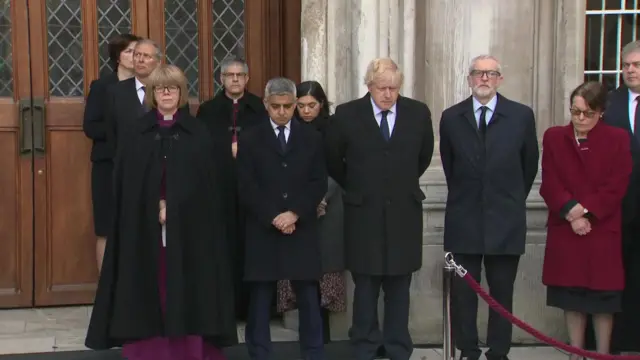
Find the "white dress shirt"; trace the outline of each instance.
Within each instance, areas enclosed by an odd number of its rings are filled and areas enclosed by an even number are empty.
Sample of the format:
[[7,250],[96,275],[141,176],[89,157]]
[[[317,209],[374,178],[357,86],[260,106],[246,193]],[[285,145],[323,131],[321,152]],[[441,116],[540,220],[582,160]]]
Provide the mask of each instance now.
[[[285,126],[284,134],[285,132],[285,141],[288,142],[289,136],[290,135],[291,119],[287,124],[283,125]],[[276,136],[277,137],[280,131],[278,128],[279,125],[274,122],[274,121],[270,119],[271,124],[273,129]]]
[[140,102],[142,105],[144,102],[145,93],[146,87],[144,91],[142,88],[146,86],[136,77],[135,78],[136,91]]
[[[389,110],[387,117],[387,121],[389,129],[389,136],[392,135],[396,120],[396,103]],[[382,114],[382,110],[375,103],[371,97],[371,103],[373,108],[373,112],[377,123],[379,127],[381,126]]]
[[482,106],[486,106],[488,108],[485,117],[486,125],[489,125],[495,111],[496,106],[497,102],[497,96],[495,95],[486,105],[482,105],[475,97],[472,97],[473,101],[473,107],[475,119],[479,130],[480,128],[480,118],[482,110],[481,109]]

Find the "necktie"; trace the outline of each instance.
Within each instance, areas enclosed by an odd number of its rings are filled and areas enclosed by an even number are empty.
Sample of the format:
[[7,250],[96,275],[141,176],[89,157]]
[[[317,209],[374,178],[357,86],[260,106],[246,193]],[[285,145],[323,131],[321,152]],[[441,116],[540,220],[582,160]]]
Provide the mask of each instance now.
[[486,119],[486,115],[488,108],[487,106],[480,106],[481,112],[479,120],[479,130],[481,134],[484,137],[486,135],[487,125]]
[[277,136],[280,143],[280,144],[282,151],[285,151],[286,149],[286,143],[287,145],[285,134],[285,126],[278,126],[277,128],[279,131]]
[[390,137],[389,125],[388,123],[387,116],[389,112],[389,110],[385,110],[381,112],[381,121],[380,126],[382,134],[383,137],[385,141],[389,141]]
[[634,120],[634,135],[639,142],[640,140],[640,96],[636,96],[636,108]]
[[148,106],[147,105],[144,100],[146,92],[146,88],[147,87],[143,86],[140,88],[143,93],[143,97],[141,102],[141,106],[144,112],[146,112],[150,110]]

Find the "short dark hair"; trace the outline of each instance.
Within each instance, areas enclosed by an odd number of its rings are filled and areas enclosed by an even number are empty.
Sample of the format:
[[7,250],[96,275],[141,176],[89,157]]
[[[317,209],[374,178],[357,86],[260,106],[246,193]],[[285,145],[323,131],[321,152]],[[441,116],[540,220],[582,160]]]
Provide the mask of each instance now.
[[574,102],[575,97],[582,97],[591,110],[596,111],[603,112],[606,108],[608,96],[608,90],[606,86],[600,82],[591,81],[587,82],[584,82],[573,90],[570,97],[570,107]]
[[[304,81],[297,85],[297,97],[300,98],[304,96],[312,96],[321,104],[321,108],[318,117],[328,117],[330,114],[330,105],[326,94],[320,83],[316,81]],[[296,116],[298,116],[298,111],[296,107]]]
[[119,61],[120,55],[132,42],[136,42],[142,39],[142,38],[132,34],[118,34],[109,39],[108,46],[108,50],[111,68],[115,71],[117,70]]

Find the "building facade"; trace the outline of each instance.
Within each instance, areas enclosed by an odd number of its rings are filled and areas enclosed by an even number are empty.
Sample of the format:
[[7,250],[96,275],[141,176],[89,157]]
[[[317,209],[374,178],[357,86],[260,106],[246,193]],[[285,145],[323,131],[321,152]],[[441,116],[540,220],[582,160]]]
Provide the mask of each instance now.
[[[436,135],[441,111],[470,95],[465,78],[471,58],[487,52],[501,59],[505,80],[501,91],[506,97],[530,105],[535,110],[539,139],[548,127],[567,123],[569,91],[585,79],[601,80],[613,87],[619,85],[619,49],[627,42],[640,38],[640,0],[623,0],[273,0],[0,0],[0,201],[0,308],[92,303],[96,279],[89,179],[89,142],[81,131],[83,104],[90,82],[108,69],[105,43],[114,32],[133,32],[160,42],[167,61],[183,68],[188,78],[193,108],[219,90],[219,61],[230,55],[246,56],[250,69],[250,90],[259,94],[270,76],[287,76],[295,80],[319,80],[333,103],[338,104],[365,95],[363,79],[367,63],[375,57],[392,57],[406,73],[402,94],[424,101],[431,107]],[[438,343],[442,341],[441,284],[443,222],[446,196],[446,185],[437,151],[431,166],[421,180],[427,199],[424,203],[423,267],[412,281],[411,333],[416,343]],[[546,210],[535,185],[529,197],[527,250],[520,264],[514,305],[515,315],[552,337],[565,338],[562,314],[545,306],[545,292],[540,278],[545,239]],[[351,311],[331,317],[332,337],[346,338]],[[516,329],[514,342],[535,342],[532,337]],[[287,327],[296,327],[294,313],[284,316]],[[479,325],[483,333],[488,312],[481,310]]]

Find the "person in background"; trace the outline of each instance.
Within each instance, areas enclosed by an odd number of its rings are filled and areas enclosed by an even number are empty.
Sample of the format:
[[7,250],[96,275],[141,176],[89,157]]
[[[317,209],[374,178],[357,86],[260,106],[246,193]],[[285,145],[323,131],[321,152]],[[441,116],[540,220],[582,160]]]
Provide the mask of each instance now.
[[640,39],[624,46],[621,53],[623,85],[609,94],[609,103],[603,115],[603,121],[610,125],[624,129],[628,133],[633,161],[633,169],[629,185],[622,206],[622,226],[623,260],[625,279],[625,286],[622,299],[622,311],[616,314],[614,324],[611,347],[613,352],[640,352],[640,343],[636,335],[637,325],[640,321],[640,265],[640,120]]
[[607,88],[598,82],[588,82],[580,85],[570,95],[571,122],[567,125],[550,127],[544,134],[543,142],[541,195],[549,209],[545,255],[543,269],[543,282],[547,287],[547,305],[564,310],[567,329],[571,345],[580,348],[585,347],[585,331],[588,313],[593,316],[598,353],[609,354],[614,313],[621,311],[621,301],[624,282],[621,233],[622,203],[632,170],[632,161],[628,135],[624,130],[605,124],[601,119],[607,103]]
[[[423,215],[422,202],[425,198],[418,181],[430,164],[433,153],[434,141],[430,110],[424,103],[399,95],[403,82],[403,74],[395,62],[388,58],[379,58],[371,61],[367,68],[364,81],[369,91],[364,97],[338,106],[327,131],[325,142],[329,174],[343,189],[346,264],[355,284],[352,326],[349,333],[356,360],[372,360],[382,344],[391,360],[408,360],[414,350],[409,330],[410,288],[413,273],[422,267]],[[381,287],[385,297],[383,331],[379,331],[378,302]]]
[[213,156],[213,144],[204,124],[184,111],[179,111],[188,101],[187,81],[182,71],[174,65],[160,65],[146,80],[145,104],[151,109],[120,143],[115,165],[115,201],[114,224],[107,243],[104,261],[85,343],[88,348],[99,350],[122,346],[122,356],[129,360],[224,360],[220,347],[237,344],[237,330],[234,315],[233,287],[228,252],[221,188],[217,183],[218,173]]
[[133,53],[139,37],[131,34],[118,34],[110,39],[108,45],[109,60],[112,71],[91,82],[90,89],[85,104],[83,126],[84,133],[92,142],[91,158],[92,163],[91,178],[91,187],[93,211],[94,230],[97,237],[96,250],[97,269],[100,271],[104,254],[107,234],[111,225],[112,199],[112,192],[113,186],[112,182],[113,162],[112,155],[107,142],[107,123],[105,117],[105,97],[108,89],[111,85],[134,77]]
[[[346,312],[344,269],[345,271],[344,256],[343,225],[344,216],[342,200],[342,188],[329,176],[328,181],[328,190],[318,207],[322,268],[323,275],[320,281],[320,294],[323,318],[324,342],[329,343],[330,337],[329,312]],[[306,81],[297,85],[297,91],[298,99],[294,117],[299,119],[301,124],[313,127],[323,135],[329,123],[330,105],[327,97],[321,85],[315,81]],[[296,308],[295,296],[290,280],[280,280],[278,284],[278,312],[284,312]]]
[[225,197],[228,235],[232,246],[233,261],[235,270],[234,277],[236,304],[236,316],[238,320],[246,321],[249,301],[249,293],[246,285],[243,281],[244,257],[244,226],[245,212],[238,201],[236,165],[236,159],[238,147],[245,132],[256,125],[266,121],[268,116],[261,98],[247,91],[247,84],[249,80],[249,71],[247,63],[239,58],[231,57],[223,61],[220,66],[220,81],[223,86],[221,90],[213,99],[203,102],[200,106],[196,116],[204,122],[212,135],[216,147],[215,155],[220,165],[220,171],[224,176],[221,183],[225,188]]
[[[538,169],[539,151],[533,110],[528,106],[508,99],[497,91],[503,80],[500,63],[494,56],[481,55],[473,58],[466,74],[471,96],[443,112],[440,123],[440,154],[448,188],[445,216],[444,250],[453,253],[457,263],[465,267],[474,279],[480,283],[483,265],[492,297],[509,311],[512,311],[514,288],[520,257],[525,251],[526,229],[526,200],[534,182]],[[454,313],[453,326],[456,345],[461,351],[460,359],[477,360],[482,354],[478,341],[477,321],[478,297],[462,278],[456,276],[453,283],[453,299]],[[489,349],[485,354],[487,360],[506,360],[510,350],[513,330],[510,321],[490,310],[487,331],[487,341]]]
[[245,330],[245,337],[250,358],[254,360],[272,359],[272,347],[270,333],[270,313],[278,280],[290,280],[295,293],[299,310],[299,328],[302,358],[306,360],[325,360],[318,282],[321,276],[321,255],[318,226],[317,208],[327,191],[327,177],[321,134],[310,126],[303,126],[293,117],[296,105],[296,87],[294,82],[285,78],[275,78],[268,81],[265,90],[264,103],[269,115],[268,119],[245,133],[243,143],[238,149],[238,174],[240,199],[247,210],[246,229],[246,251],[244,280],[248,282],[251,290],[248,321]]

